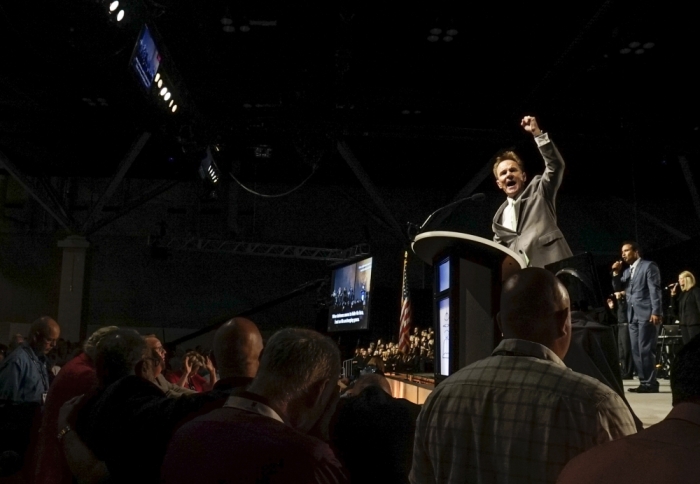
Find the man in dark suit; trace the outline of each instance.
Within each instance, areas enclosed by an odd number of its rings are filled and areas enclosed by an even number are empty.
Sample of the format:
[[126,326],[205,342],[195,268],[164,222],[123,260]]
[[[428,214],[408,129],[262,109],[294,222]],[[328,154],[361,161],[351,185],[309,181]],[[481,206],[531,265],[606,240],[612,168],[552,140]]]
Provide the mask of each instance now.
[[622,260],[630,266],[622,271],[622,261],[617,261],[612,265],[612,283],[615,291],[624,291],[627,302],[627,315],[629,326],[632,355],[641,386],[635,388],[630,388],[628,391],[642,393],[658,393],[659,387],[655,373],[655,352],[657,340],[657,328],[662,322],[662,295],[659,270],[656,263],[642,259],[641,249],[635,241],[623,242],[622,251]]
[[493,169],[497,185],[507,196],[507,200],[500,206],[493,220],[494,241],[506,246],[523,256],[530,267],[543,267],[548,264],[564,259],[573,255],[557,224],[555,198],[562,181],[565,164],[559,152],[546,133],[542,132],[533,116],[525,116],[520,123],[525,130],[533,135],[545,163],[545,173],[534,177],[531,183],[525,188],[527,178],[522,161],[513,151],[505,151],[496,157]]

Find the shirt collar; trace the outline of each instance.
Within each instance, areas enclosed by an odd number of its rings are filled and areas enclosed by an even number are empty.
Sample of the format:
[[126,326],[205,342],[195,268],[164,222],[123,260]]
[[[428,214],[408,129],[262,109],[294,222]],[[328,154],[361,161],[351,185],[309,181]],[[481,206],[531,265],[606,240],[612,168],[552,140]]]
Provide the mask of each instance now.
[[632,271],[632,268],[636,268],[636,267],[641,259],[642,258],[637,258],[633,264],[631,264],[630,268]]
[[541,344],[521,339],[503,339],[500,343],[492,352],[492,356],[513,356],[532,357],[549,361],[566,368],[564,363],[552,350]]
[[692,402],[682,402],[675,405],[665,419],[672,419],[685,420],[696,425],[700,425],[700,404]]

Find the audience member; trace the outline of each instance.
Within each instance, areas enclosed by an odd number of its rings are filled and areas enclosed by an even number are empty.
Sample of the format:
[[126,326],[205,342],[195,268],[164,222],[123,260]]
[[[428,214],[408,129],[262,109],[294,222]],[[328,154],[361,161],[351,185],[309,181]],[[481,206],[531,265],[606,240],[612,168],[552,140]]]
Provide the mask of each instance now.
[[[158,363],[148,350],[144,339],[133,330],[121,329],[109,334],[98,343],[95,364],[99,389],[79,411],[75,428],[76,432],[71,432],[71,423],[61,429],[62,440],[69,467],[79,480],[111,478],[111,482],[157,482],[162,460],[169,438],[179,422],[216,398],[212,395],[204,394],[183,395],[179,398],[169,398],[154,384],[136,374],[148,375],[148,380],[153,379],[153,369]],[[83,475],[95,471],[97,475]]]
[[196,393],[194,390],[169,382],[163,374],[165,367],[165,360],[166,352],[160,340],[153,334],[144,336],[148,348],[151,353],[151,357],[154,364],[153,368],[155,385],[169,397],[178,397],[182,395]]
[[636,434],[594,448],[580,455],[567,464],[557,482],[561,484],[595,483],[600,484],[629,484],[643,482],[661,482],[676,483],[696,481],[697,470],[695,461],[700,440],[700,337],[695,337],[679,351],[671,366],[671,386],[673,401],[673,409],[663,421]]
[[498,320],[504,339],[489,357],[463,368],[442,382],[428,398],[418,418],[410,480],[415,483],[444,482],[552,483],[570,459],[594,446],[636,432],[634,422],[624,402],[615,392],[595,379],[570,371],[562,361],[568,350],[572,334],[569,297],[563,284],[547,270],[527,267],[504,282]]
[[117,326],[107,326],[97,330],[88,338],[83,347],[83,352],[65,364],[50,387],[42,416],[42,420],[37,447],[37,456],[34,477],[36,484],[55,484],[62,483],[69,484],[73,482],[73,476],[66,462],[56,438],[59,410],[64,403],[74,397],[89,393],[97,387],[98,381],[94,364],[98,343],[107,335],[117,330]]
[[55,345],[60,333],[60,326],[51,317],[40,317],[31,326],[28,340],[23,342],[0,363],[0,436],[0,452],[7,451],[15,452],[20,458],[14,461],[20,465],[33,434],[33,426],[38,426],[40,408],[45,401],[49,386],[49,379],[45,356]]
[[214,337],[213,358],[213,364],[218,370],[220,378],[213,387],[215,391],[227,394],[247,388],[253,380],[258,371],[260,356],[263,349],[263,339],[256,325],[251,320],[239,317],[231,319],[218,329]]
[[341,399],[331,424],[330,431],[331,440],[339,458],[348,471],[352,483],[382,482],[382,484],[407,483],[411,464],[416,420],[421,407],[404,399],[392,398],[390,385],[384,376],[377,374],[366,374],[357,379],[349,397]]
[[13,351],[21,345],[24,341],[24,337],[21,333],[17,333],[11,337],[9,344],[9,352]]
[[313,331],[300,329],[283,329],[271,337],[262,354],[258,373],[248,391],[229,397],[223,408],[215,410],[186,424],[176,432],[169,446],[162,470],[162,483],[196,482],[275,483],[346,482],[346,476],[330,447],[320,440],[305,434],[330,410],[337,399],[337,381],[340,370],[340,354],[332,340]]
[[[187,388],[196,392],[202,392],[211,390],[217,381],[216,371],[212,363],[210,358],[206,358],[196,351],[188,351],[182,361],[182,368],[167,375],[166,378],[172,383],[183,388]],[[210,376],[209,382],[198,373],[201,367],[206,368]]]

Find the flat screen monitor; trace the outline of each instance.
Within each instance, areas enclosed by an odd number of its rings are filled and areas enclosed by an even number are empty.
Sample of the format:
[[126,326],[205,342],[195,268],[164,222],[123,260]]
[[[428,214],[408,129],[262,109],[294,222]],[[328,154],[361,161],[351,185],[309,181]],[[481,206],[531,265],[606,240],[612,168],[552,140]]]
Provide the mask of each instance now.
[[140,33],[132,55],[130,63],[142,86],[146,89],[150,89],[161,62],[161,57],[156,45],[155,41],[148,27],[145,24]]
[[327,331],[332,332],[354,330],[366,330],[369,326],[369,314],[371,294],[372,257],[370,257],[345,266],[339,267],[333,270],[331,278],[331,300]]
[[440,300],[438,304],[438,340],[439,358],[436,358],[439,369],[439,374],[443,376],[449,376],[450,372],[450,301],[449,296]]

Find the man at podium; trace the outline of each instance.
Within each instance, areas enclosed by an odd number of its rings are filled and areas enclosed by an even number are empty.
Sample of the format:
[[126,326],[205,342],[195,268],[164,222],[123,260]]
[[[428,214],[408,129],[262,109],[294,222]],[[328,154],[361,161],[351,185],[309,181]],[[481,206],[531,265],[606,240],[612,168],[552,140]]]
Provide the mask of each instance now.
[[520,122],[525,131],[533,135],[545,163],[544,174],[535,176],[526,187],[527,178],[522,161],[514,151],[506,151],[497,156],[493,168],[498,187],[506,194],[507,198],[497,211],[493,220],[494,241],[506,246],[525,258],[529,266],[542,268],[546,265],[569,257],[573,255],[557,224],[555,199],[557,192],[561,184],[565,165],[560,153],[549,138],[539,127],[535,117],[526,115]]

